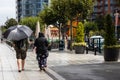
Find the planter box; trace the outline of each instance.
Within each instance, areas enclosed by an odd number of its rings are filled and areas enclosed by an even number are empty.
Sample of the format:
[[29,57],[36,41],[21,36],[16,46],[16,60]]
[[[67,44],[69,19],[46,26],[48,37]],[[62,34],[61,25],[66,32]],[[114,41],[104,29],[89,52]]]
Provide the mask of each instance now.
[[119,55],[119,48],[104,48],[104,60],[107,61],[118,61]]
[[74,46],[75,53],[78,54],[84,54],[85,50],[85,47],[84,46],[80,46],[76,45],[77,46]]

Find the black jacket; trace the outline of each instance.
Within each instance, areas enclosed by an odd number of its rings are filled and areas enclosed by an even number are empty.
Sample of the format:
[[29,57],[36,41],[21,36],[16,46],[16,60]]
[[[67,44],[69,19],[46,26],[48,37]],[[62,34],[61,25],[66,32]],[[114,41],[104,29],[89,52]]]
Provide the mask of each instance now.
[[34,45],[36,48],[36,53],[38,54],[47,52],[48,48],[48,42],[46,38],[42,36],[40,36],[40,37],[36,39]]

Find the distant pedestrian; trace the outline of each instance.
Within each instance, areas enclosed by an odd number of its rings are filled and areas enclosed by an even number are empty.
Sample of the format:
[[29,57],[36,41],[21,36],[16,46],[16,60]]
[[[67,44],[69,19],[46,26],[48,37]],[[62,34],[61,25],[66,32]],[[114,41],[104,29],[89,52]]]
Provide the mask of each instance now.
[[39,33],[39,37],[35,40],[34,47],[35,45],[36,52],[38,63],[40,70],[45,70],[45,67],[47,67],[47,63],[48,51],[48,42],[46,38],[45,38],[43,33]]
[[1,43],[3,43],[3,38],[1,38]]
[[25,60],[26,58],[26,54],[28,47],[28,40],[26,39],[21,39],[23,40],[15,41],[14,42],[14,46],[16,53],[17,62],[18,68],[18,72],[21,72],[21,70],[24,71]]

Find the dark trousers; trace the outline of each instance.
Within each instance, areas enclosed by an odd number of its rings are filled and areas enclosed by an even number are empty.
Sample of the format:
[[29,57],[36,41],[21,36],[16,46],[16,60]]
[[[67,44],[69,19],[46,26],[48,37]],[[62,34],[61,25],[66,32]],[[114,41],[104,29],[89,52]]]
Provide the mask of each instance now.
[[47,58],[42,57],[38,55],[37,56],[38,64],[40,69],[44,68],[46,66]]

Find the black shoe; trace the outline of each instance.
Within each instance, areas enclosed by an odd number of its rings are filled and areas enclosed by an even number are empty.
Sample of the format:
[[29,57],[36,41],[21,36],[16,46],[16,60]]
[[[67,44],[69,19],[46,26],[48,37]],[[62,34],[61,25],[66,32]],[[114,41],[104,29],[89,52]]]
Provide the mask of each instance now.
[[41,72],[43,69],[42,67],[39,68]]
[[21,70],[18,70],[18,72],[21,72]]
[[43,67],[43,71],[46,71],[45,67],[44,69]]

